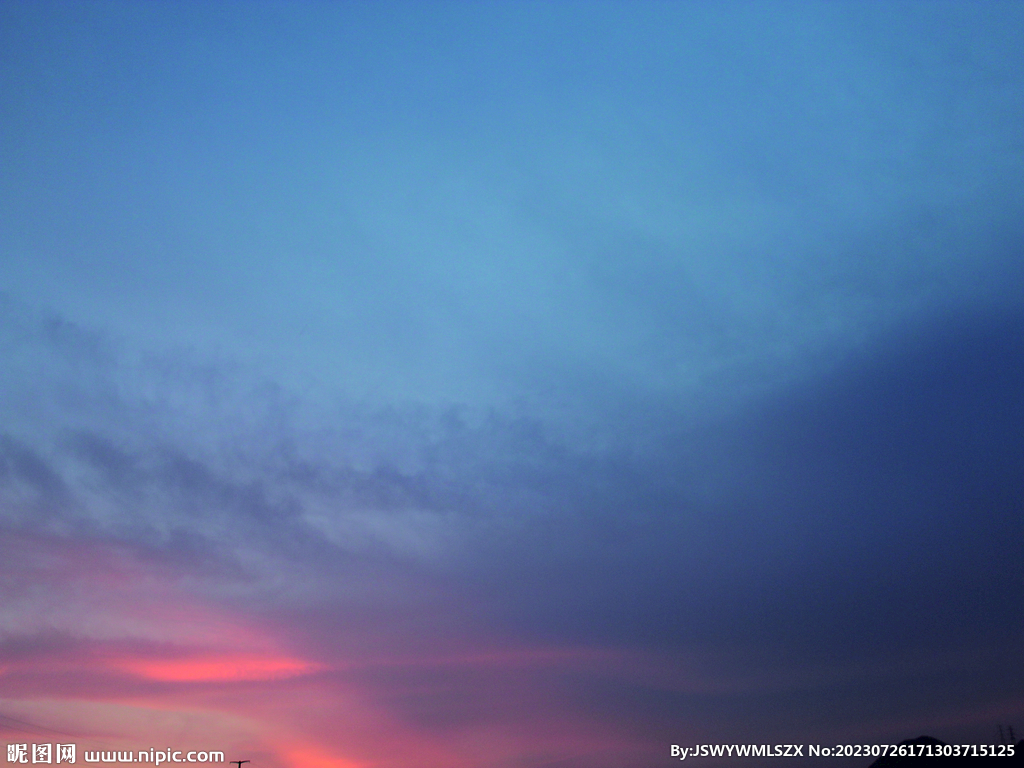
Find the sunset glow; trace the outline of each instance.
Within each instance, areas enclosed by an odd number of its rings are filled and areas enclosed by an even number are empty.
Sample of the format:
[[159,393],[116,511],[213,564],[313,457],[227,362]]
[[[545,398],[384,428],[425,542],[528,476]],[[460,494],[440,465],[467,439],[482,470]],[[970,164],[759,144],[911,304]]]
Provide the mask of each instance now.
[[295,659],[266,657],[250,655],[217,655],[205,657],[180,659],[127,659],[114,661],[112,667],[153,680],[183,682],[264,680],[301,675],[317,669],[315,665]]

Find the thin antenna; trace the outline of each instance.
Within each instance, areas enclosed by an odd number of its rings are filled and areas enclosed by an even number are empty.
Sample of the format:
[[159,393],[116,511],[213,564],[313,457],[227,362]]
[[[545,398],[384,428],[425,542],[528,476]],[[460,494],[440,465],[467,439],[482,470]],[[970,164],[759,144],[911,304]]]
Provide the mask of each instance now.
[[1008,725],[1009,739],[1009,744],[1015,744],[1015,737],[1012,725]]
[[1001,723],[997,725],[999,737],[999,741],[1000,745],[1005,744],[1004,733]]
[[234,761],[228,761],[236,765],[240,768],[242,764],[252,762],[249,760],[238,760]]

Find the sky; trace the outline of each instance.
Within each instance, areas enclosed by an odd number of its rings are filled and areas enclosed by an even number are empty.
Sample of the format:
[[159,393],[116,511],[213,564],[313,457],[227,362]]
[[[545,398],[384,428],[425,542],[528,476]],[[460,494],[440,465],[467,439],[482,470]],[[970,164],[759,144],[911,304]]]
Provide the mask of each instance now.
[[675,764],[670,744],[885,743],[926,734],[951,742],[994,743],[999,725],[1024,726],[1024,215],[1024,6],[1019,3],[573,2],[4,2],[0,17],[0,736],[8,743],[72,742],[83,750],[214,749],[259,768],[635,768]]

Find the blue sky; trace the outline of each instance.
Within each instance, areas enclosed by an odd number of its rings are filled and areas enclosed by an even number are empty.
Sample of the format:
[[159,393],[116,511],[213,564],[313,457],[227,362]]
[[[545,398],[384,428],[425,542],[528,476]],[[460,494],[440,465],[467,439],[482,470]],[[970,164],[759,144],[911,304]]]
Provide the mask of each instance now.
[[[114,691],[137,707],[120,739],[149,739],[151,710],[187,700],[210,716],[210,730],[274,764],[393,765],[408,759],[365,736],[396,728],[409,749],[442,765],[570,765],[582,755],[643,764],[674,740],[774,738],[784,722],[800,738],[978,737],[1024,713],[1024,680],[1005,671],[1020,652],[1022,441],[1023,8],[1017,3],[7,3],[0,7],[0,416],[0,515],[12,548],[39,556],[10,559],[3,572],[19,597],[7,603],[0,644],[57,649],[25,668],[0,705],[8,718],[109,734],[81,713]],[[288,684],[363,724],[339,741],[310,725],[272,738],[227,725],[231,717],[267,718]],[[196,693],[159,653],[214,658],[264,692],[243,697],[230,674]],[[93,682],[43,712],[47,672],[70,664]],[[112,653],[122,674],[165,676],[145,709],[128,681],[101,681]],[[233,620],[196,619],[207,634],[176,634],[182,612]],[[104,598],[109,569],[123,573],[121,598]],[[245,663],[216,656],[243,636]],[[84,629],[80,617],[93,609],[106,630]],[[153,605],[145,622],[118,606]]]

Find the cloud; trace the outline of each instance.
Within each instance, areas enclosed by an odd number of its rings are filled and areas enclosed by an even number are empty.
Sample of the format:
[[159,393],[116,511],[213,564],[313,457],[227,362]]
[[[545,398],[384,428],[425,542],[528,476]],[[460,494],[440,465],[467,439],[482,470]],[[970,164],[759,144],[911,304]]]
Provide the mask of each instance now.
[[[451,745],[457,734],[515,727],[540,735],[547,713],[560,713],[549,754],[566,754],[595,739],[594,722],[613,729],[621,747],[685,720],[703,734],[719,726],[699,712],[715,699],[720,717],[744,717],[763,733],[778,724],[763,712],[793,713],[811,695],[836,717],[870,731],[880,697],[894,717],[910,709],[948,720],[961,699],[939,692],[940,680],[956,680],[972,706],[1012,712],[1014,679],[992,677],[1019,629],[1009,585],[1023,566],[1013,544],[1019,537],[1020,373],[1023,353],[1020,316],[995,310],[926,321],[864,349],[798,385],[770,393],[723,418],[667,423],[641,450],[580,451],[553,438],[540,422],[493,415],[473,424],[453,413],[368,415],[348,428],[406,444],[401,461],[381,450],[374,466],[315,454],[326,438],[289,423],[226,458],[209,452],[206,439],[173,444],[138,432],[128,446],[114,433],[76,431],[36,450],[11,437],[4,442],[7,527],[8,658],[37,649],[6,672],[9,683],[28,692],[74,676],[79,696],[166,695],[293,679],[357,708]],[[883,693],[894,680],[916,680],[902,699]],[[627,711],[649,725],[615,721]]]

